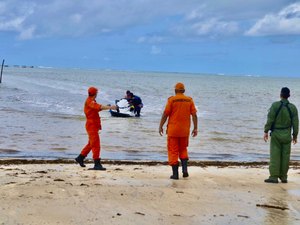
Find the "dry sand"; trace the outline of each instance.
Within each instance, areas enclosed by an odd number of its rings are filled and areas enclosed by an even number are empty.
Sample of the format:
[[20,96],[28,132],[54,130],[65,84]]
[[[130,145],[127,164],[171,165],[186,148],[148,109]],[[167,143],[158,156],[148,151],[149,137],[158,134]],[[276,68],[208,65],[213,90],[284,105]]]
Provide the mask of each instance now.
[[151,225],[162,224],[251,224],[300,224],[300,170],[297,165],[289,171],[289,184],[267,184],[262,181],[269,176],[267,166],[250,167],[246,166],[235,166],[223,167],[211,166],[207,167],[193,166],[189,167],[190,177],[178,180],[170,180],[171,167],[164,165],[130,165],[106,164],[107,171],[96,171],[86,170],[93,165],[88,163],[87,168],[82,168],[74,164],[13,164],[7,165],[0,162],[0,223],[5,225],[16,224],[36,225],[51,224],[79,224],[83,225],[96,224],[147,224]]

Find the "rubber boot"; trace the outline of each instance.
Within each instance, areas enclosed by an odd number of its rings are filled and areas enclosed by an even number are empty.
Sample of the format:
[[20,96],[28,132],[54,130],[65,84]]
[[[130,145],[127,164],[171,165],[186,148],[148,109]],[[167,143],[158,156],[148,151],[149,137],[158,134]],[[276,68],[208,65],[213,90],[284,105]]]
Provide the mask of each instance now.
[[86,157],[81,154],[79,154],[78,157],[75,158],[75,161],[78,163],[80,163],[78,164],[82,167],[86,167],[84,164],[84,158]]
[[282,183],[288,183],[288,182],[287,178],[283,178],[281,177],[278,179],[280,179]]
[[179,179],[178,170],[178,165],[174,166],[172,166],[173,175],[170,176],[170,179],[173,179],[178,180]]
[[264,180],[264,182],[269,183],[278,183],[278,178],[274,178],[270,177],[269,178]]
[[103,171],[107,169],[105,168],[104,168],[100,162],[100,159],[95,159],[94,162],[95,163],[94,167],[89,169],[90,170],[103,170]]
[[187,165],[188,159],[181,159],[182,169],[183,177],[188,177],[189,176],[187,167],[189,167]]

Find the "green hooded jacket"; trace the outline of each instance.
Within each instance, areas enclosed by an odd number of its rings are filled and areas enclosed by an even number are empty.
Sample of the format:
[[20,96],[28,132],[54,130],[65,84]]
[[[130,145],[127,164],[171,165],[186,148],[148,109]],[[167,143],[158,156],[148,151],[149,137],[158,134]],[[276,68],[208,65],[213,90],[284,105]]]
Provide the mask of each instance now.
[[[267,134],[269,130],[273,131],[274,130],[286,130],[290,132],[291,132],[291,127],[293,131],[293,138],[296,139],[298,134],[299,126],[298,112],[296,106],[288,101],[288,100],[283,98],[281,101],[274,102],[269,110],[268,115],[267,123],[265,124],[264,131]],[[276,114],[279,109],[281,105],[282,104],[283,104],[277,116],[276,120],[275,121]]]

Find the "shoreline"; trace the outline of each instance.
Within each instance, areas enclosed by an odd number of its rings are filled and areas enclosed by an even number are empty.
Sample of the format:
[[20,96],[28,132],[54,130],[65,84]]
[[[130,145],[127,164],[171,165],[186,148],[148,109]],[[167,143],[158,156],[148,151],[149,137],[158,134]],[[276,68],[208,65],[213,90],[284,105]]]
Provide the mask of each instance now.
[[[189,166],[202,167],[233,167],[237,166],[242,167],[246,167],[259,168],[263,167],[268,166],[269,162],[267,161],[255,161],[251,162],[239,161],[200,161],[190,160],[188,163]],[[30,164],[76,164],[75,160],[71,159],[20,159],[16,158],[8,159],[0,159],[0,165],[16,165],[25,164],[23,165]],[[105,165],[138,165],[151,166],[164,165],[168,165],[167,161],[152,161],[122,160],[101,160],[101,163]],[[300,161],[290,161],[290,168],[296,169],[300,169]],[[84,161],[87,164],[93,164],[93,160],[88,159]]]

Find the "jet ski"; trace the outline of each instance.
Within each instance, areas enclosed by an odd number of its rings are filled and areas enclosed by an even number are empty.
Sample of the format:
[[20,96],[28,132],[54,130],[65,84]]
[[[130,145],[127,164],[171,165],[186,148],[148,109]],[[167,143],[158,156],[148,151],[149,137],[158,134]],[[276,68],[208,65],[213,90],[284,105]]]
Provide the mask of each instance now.
[[110,110],[111,116],[116,117],[135,117],[134,110],[128,102],[127,99],[123,98],[124,99],[116,100],[115,103],[117,107],[117,110]]

